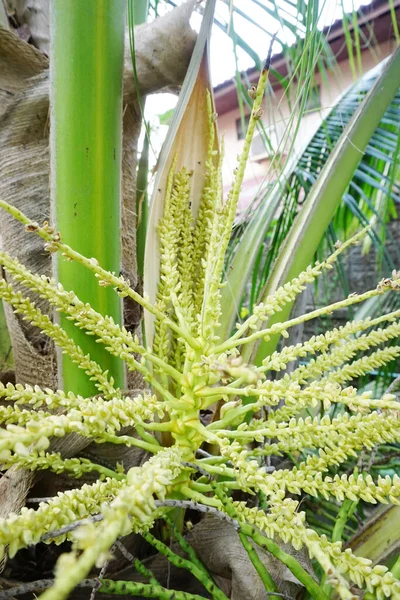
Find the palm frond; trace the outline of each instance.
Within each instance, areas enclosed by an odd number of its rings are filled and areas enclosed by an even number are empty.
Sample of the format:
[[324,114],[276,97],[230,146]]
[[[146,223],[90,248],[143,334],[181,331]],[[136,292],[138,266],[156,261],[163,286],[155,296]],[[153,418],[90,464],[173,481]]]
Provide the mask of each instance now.
[[[264,200],[245,224],[241,224],[241,236],[250,222],[259,220],[261,214],[265,214],[268,204],[277,209],[277,195],[280,208],[278,218],[274,221],[277,212],[270,210],[270,222],[264,220],[265,242],[260,248],[254,263],[256,269],[252,274],[252,282],[250,306],[256,301],[267,280],[278,251],[286,237],[298,212],[308,195],[350,119],[371,88],[387,62],[385,61],[368,73],[346,91],[324,120],[311,140],[300,156],[289,176],[279,183],[279,195],[271,193],[268,189],[262,190],[257,199],[258,203],[265,194]],[[390,217],[395,215],[395,204],[400,201],[400,192],[395,175],[398,170],[398,149],[400,137],[400,90],[399,90],[369,142],[332,222],[332,227],[337,239],[346,238],[356,230],[359,225],[364,226],[372,222],[374,226],[370,232],[370,239],[380,254],[384,274],[392,270],[400,255],[392,256],[384,248],[385,235],[390,235],[385,226]]]

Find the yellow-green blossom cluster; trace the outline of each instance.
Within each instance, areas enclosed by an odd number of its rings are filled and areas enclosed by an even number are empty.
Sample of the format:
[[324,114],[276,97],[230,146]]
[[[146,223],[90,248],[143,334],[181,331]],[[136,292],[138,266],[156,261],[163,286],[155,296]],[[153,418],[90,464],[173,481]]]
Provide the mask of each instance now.
[[386,293],[389,291],[400,289],[400,281],[399,274],[395,273],[396,279],[386,279],[384,285],[380,284],[374,289],[361,294],[351,294],[348,298],[320,308],[291,319],[283,323],[279,322],[265,329],[259,329],[255,320],[253,323],[254,328],[259,330],[244,336],[243,335],[248,328],[248,319],[244,324],[239,326],[237,331],[231,338],[215,347],[215,352],[220,352],[224,351],[247,344],[252,344],[259,340],[263,339],[269,341],[273,336],[280,335],[287,338],[289,336],[288,329],[324,315],[330,314],[335,311],[347,308],[355,304]]
[[154,520],[157,510],[154,496],[162,500],[182,469],[180,452],[178,448],[164,450],[150,459],[141,467],[134,467],[128,471],[126,484],[120,486],[114,498],[109,504],[102,503],[101,510],[104,518],[100,524],[96,526],[92,523],[79,529],[74,535],[75,549],[80,551],[61,556],[57,564],[54,586],[42,595],[44,599],[61,600],[68,597],[69,593],[88,573],[95,564],[100,565],[107,558],[109,549],[120,536],[126,535],[133,530],[138,531],[150,528]]
[[14,409],[17,415],[22,413],[18,405],[25,405],[32,404],[35,410],[30,411],[24,410],[24,414],[31,414],[33,418],[38,413],[37,409],[44,406],[49,410],[65,407],[71,411],[75,410],[87,418],[96,417],[117,429],[126,426],[130,426],[145,420],[153,420],[155,415],[163,417],[163,403],[157,400],[155,396],[147,393],[130,396],[126,394],[122,397],[118,396],[108,401],[101,397],[89,398],[84,398],[71,392],[67,395],[60,391],[55,392],[49,389],[43,390],[38,386],[23,386],[19,384],[13,385],[9,382],[6,386],[0,383],[0,398],[9,402],[13,402],[14,406],[8,407],[0,406],[0,423],[11,417]]
[[[193,233],[193,249],[192,258],[195,277],[196,284],[193,290],[193,307],[195,315],[200,315],[202,310],[204,295],[205,273],[207,265],[206,257],[209,255],[209,248],[216,208],[220,207],[221,203],[221,190],[222,186],[221,175],[222,151],[219,155],[216,149],[215,128],[212,117],[209,121],[209,135],[207,155],[205,163],[206,170],[204,186]],[[209,115],[212,116],[212,109],[211,96],[207,93],[207,110]],[[201,319],[197,325],[201,327]],[[201,328],[199,332],[201,335]]]
[[[189,181],[189,174],[186,170],[175,177],[174,173],[176,162],[175,158],[168,177],[163,217],[158,224],[158,229],[160,240],[160,280],[157,295],[157,307],[162,312],[173,311],[172,293],[178,294],[182,285],[182,280],[179,267],[178,254],[180,252],[179,243],[181,235],[181,221],[186,213],[188,208],[190,188]],[[170,358],[173,344],[173,335],[164,319],[156,319],[155,324],[155,330],[153,342],[153,351],[157,356]],[[160,374],[165,380],[165,374]]]
[[356,388],[350,386],[343,388],[335,382],[325,382],[315,381],[303,389],[297,382],[292,382],[289,378],[273,381],[267,380],[255,386],[250,385],[243,388],[227,386],[212,387],[199,390],[198,394],[203,394],[213,402],[221,398],[238,397],[248,398],[249,396],[254,398],[253,402],[243,405],[239,400],[229,404],[229,410],[225,411],[224,418],[210,425],[209,429],[213,431],[223,429],[234,424],[238,425],[243,422],[244,415],[250,412],[256,413],[266,407],[275,407],[282,403],[282,408],[277,408],[273,413],[273,421],[278,422],[287,421],[305,408],[317,408],[321,405],[325,410],[329,410],[332,404],[342,404],[354,412],[367,412],[377,409],[397,410],[399,406],[394,395],[386,394],[376,400],[370,391],[358,394]]
[[14,312],[23,315],[24,320],[28,321],[37,327],[44,333],[50,337],[62,351],[70,357],[72,361],[87,373],[98,388],[106,397],[116,396],[118,393],[114,386],[113,378],[108,376],[100,367],[96,361],[91,360],[89,355],[85,355],[81,348],[73,341],[59,325],[52,322],[49,317],[41,312],[30,299],[23,296],[21,292],[16,292],[11,284],[0,278],[0,291],[2,298],[14,308]]
[[310,266],[297,277],[280,287],[275,293],[270,295],[262,302],[255,306],[250,317],[241,325],[237,325],[238,331],[235,335],[238,339],[248,329],[253,330],[258,329],[260,320],[262,322],[268,321],[269,317],[281,311],[286,304],[293,302],[300,293],[306,289],[307,285],[313,282],[317,277],[321,275],[324,270],[332,268],[332,261],[328,259],[325,263],[316,262],[314,266]]
[[[349,436],[351,436],[351,444],[356,444],[358,450],[359,446],[355,439],[356,434],[361,439],[367,448],[371,448],[376,444],[393,441],[400,435],[400,424],[394,418],[395,424],[390,422],[392,415],[386,412],[381,414],[375,411],[367,415],[343,413],[332,419],[327,414],[322,418],[317,417],[293,418],[288,422],[277,422],[272,419],[266,422],[259,423],[255,421],[249,424],[243,423],[235,430],[221,430],[216,434],[220,438],[233,438],[237,441],[241,441],[265,443],[265,447],[259,447],[254,451],[254,455],[286,453],[314,448],[323,448],[326,444],[326,437],[329,436],[330,444],[334,444],[344,449]],[[275,444],[270,442],[274,438],[278,440]]]
[[[78,520],[100,512],[102,504],[110,501],[121,487],[121,482],[114,479],[108,479],[104,481],[99,481],[91,485],[85,484],[79,489],[69,490],[63,493],[60,492],[48,502],[41,502],[37,509],[23,507],[19,514],[11,514],[6,518],[0,518],[0,556],[4,555],[6,548],[9,556],[13,557],[19,549],[31,544],[38,543],[45,534],[58,530]],[[58,545],[67,538],[67,533],[56,537],[55,541]]]
[[[79,407],[70,409],[66,414],[49,414],[42,411],[28,411],[17,408],[11,416],[8,408],[4,412],[5,421],[15,421],[7,424],[4,429],[0,429],[0,460],[7,461],[13,452],[28,457],[31,448],[38,452],[46,450],[49,446],[51,437],[63,437],[70,433],[76,433],[82,436],[98,441],[107,441],[123,427],[132,426],[143,423],[143,419],[153,418],[154,413],[164,415],[155,398],[151,396],[146,403],[143,398],[135,399],[124,399],[118,398],[108,401],[99,399],[82,403]],[[131,438],[129,442],[125,435],[124,443],[134,445],[140,445],[139,441]]]
[[[304,492],[313,496],[321,495],[328,499],[334,496],[339,502],[347,498],[354,500],[359,498],[371,503],[400,503],[400,478],[396,476],[383,478],[379,477],[376,484],[370,475],[345,475],[323,476],[330,466],[340,465],[350,456],[356,456],[358,451],[364,447],[371,449],[377,444],[396,441],[400,435],[400,425],[397,421],[394,427],[389,416],[372,414],[365,417],[359,416],[351,419],[347,417],[335,419],[335,426],[328,418],[322,419],[323,425],[317,424],[310,419],[307,423],[300,421],[300,429],[309,429],[303,434],[310,441],[305,442],[300,433],[297,444],[301,449],[321,446],[317,455],[308,456],[306,460],[291,469],[280,469],[271,474],[267,474],[254,457],[254,453],[245,449],[239,441],[241,433],[231,443],[226,437],[219,440],[221,454],[232,463],[236,471],[236,480],[243,490],[260,489],[267,497],[283,491],[298,495]],[[286,431],[278,425],[271,426],[266,432],[268,436],[280,438],[281,431],[289,440],[287,444],[276,444],[274,451],[278,454],[282,451],[290,452],[293,447],[297,450],[296,445],[290,437],[290,430],[296,439],[296,430],[299,426],[293,419]],[[250,439],[259,432],[249,431]],[[316,435],[310,432],[315,427]],[[264,440],[261,432],[259,441]],[[221,474],[224,470],[222,465]]]
[[[335,586],[342,599],[347,597],[340,593],[347,582],[341,577],[345,575],[358,586],[361,588],[366,588],[370,592],[376,594],[377,600],[384,600],[388,598],[395,600],[400,597],[400,581],[396,579],[386,566],[380,565],[373,566],[371,560],[354,555],[350,548],[343,550],[341,542],[333,543],[327,540],[326,536],[319,536],[313,529],[307,529],[305,533],[304,542],[308,550],[311,557],[316,557],[320,564],[324,562],[323,566],[330,579],[330,583]],[[330,561],[334,566],[334,571],[330,570]],[[348,595],[347,598],[357,598],[352,595]]]
[[235,511],[242,520],[254,526],[272,539],[276,536],[280,537],[285,543],[291,543],[295,549],[300,550],[305,544],[311,557],[318,560],[328,576],[328,581],[337,591],[342,599],[350,598],[354,600],[356,597],[350,593],[348,581],[344,577],[345,575],[360,588],[366,587],[369,591],[375,593],[379,600],[399,597],[400,591],[400,583],[385,566],[379,565],[374,566],[371,560],[354,555],[349,547],[343,551],[342,542],[330,542],[325,535],[319,536],[314,530],[307,528],[305,512],[297,511],[298,503],[290,499],[286,498],[279,503],[272,504],[269,513],[257,508],[250,508],[243,502],[234,502]]
[[2,469],[8,469],[14,465],[20,468],[34,471],[41,470],[48,470],[58,474],[65,472],[76,478],[80,478],[85,474],[96,472],[101,478],[110,477],[120,480],[124,479],[125,475],[102,465],[95,463],[85,458],[63,458],[60,453],[47,453],[43,451],[36,452],[31,449],[28,455],[24,446],[22,452],[18,452],[19,448],[14,448],[14,453],[9,455],[6,460],[2,459]]
[[68,407],[72,408],[78,406],[83,399],[70,391],[67,393],[61,390],[55,391],[48,388],[43,390],[40,386],[36,385],[35,386],[18,384],[14,385],[9,382],[5,385],[0,382],[0,398],[4,401],[11,402],[15,405],[24,404],[31,405],[36,409],[45,406],[50,409],[55,409],[61,407]]
[[[265,69],[254,94],[255,102],[231,193],[222,201],[221,159],[215,134],[211,100],[208,96],[209,135],[204,188],[196,200],[192,173],[175,157],[167,180],[164,213],[158,225],[160,256],[160,281],[154,304],[137,294],[123,278],[103,270],[94,259],[85,258],[60,241],[53,228],[32,223],[22,213],[0,200],[1,206],[68,258],[88,267],[102,285],[111,285],[121,297],[130,296],[154,317],[154,338],[147,340],[149,347],[106,315],[102,315],[54,280],[34,274],[4,252],[0,252],[0,263],[9,277],[42,297],[126,363],[128,369],[140,371],[150,389],[138,395],[115,388],[113,378],[79,348],[67,334],[9,282],[0,281],[0,297],[54,340],[55,344],[94,380],[101,394],[87,399],[66,391],[43,390],[37,386],[0,385],[0,424],[0,459],[5,470],[13,466],[28,469],[48,469],[78,476],[95,471],[101,480],[57,496],[35,509],[25,509],[0,521],[0,553],[13,555],[21,548],[55,532],[57,544],[67,536],[74,539],[74,552],[62,556],[57,566],[55,585],[42,596],[45,600],[63,599],[94,565],[102,563],[117,537],[150,528],[162,509],[156,499],[188,498],[221,509],[221,501],[207,476],[221,475],[226,488],[265,496],[269,509],[253,509],[243,502],[232,503],[239,520],[263,531],[270,538],[277,536],[297,549],[304,546],[320,563],[341,600],[352,599],[349,580],[376,593],[378,598],[399,597],[399,584],[390,573],[321,536],[307,527],[306,516],[291,495],[311,495],[331,499],[400,504],[400,477],[373,478],[365,473],[343,473],[343,465],[363,450],[400,440],[400,403],[389,393],[378,398],[343,384],[399,357],[400,346],[376,347],[400,336],[399,311],[349,324],[267,356],[261,365],[247,365],[243,357],[258,341],[278,334],[287,337],[290,327],[399,288],[399,273],[380,283],[377,288],[269,327],[268,321],[334,263],[340,253],[363,234],[344,244],[326,261],[315,264],[258,303],[251,315],[226,339],[218,338],[221,310],[224,262],[253,133],[260,113],[263,89],[268,73]],[[141,466],[125,472],[122,466],[115,471],[80,457],[67,458],[49,450],[52,438],[77,434],[97,443],[110,442],[143,448],[153,455]],[[273,454],[297,459],[295,467],[270,471],[264,465],[264,457]],[[72,534],[56,532],[82,518],[101,516],[101,523],[90,522]],[[300,357],[307,362],[276,381],[267,378],[268,371],[281,371]],[[307,417],[305,410],[312,410],[314,417]],[[206,454],[211,446],[216,454]],[[206,408],[212,414],[207,422]]]
[[326,376],[322,380],[343,384],[347,382],[372,372],[375,370],[380,368],[395,360],[400,354],[400,346],[389,346],[389,347],[378,350],[369,355],[352,362],[335,371],[333,371]]
[[[309,361],[308,365],[302,365],[293,371],[293,373],[289,376],[291,380],[301,383],[305,383],[308,379],[317,379],[327,371],[330,371],[353,358],[359,352],[365,352],[372,347],[385,343],[389,340],[398,338],[400,334],[400,322],[395,322],[389,325],[384,329],[374,329],[369,334],[365,334],[352,339],[345,339],[351,334],[357,333],[361,328],[371,327],[382,319],[372,321],[368,320],[366,323],[356,321],[348,324],[340,330],[336,330],[340,337],[329,341],[329,344],[335,343],[335,346],[328,352],[326,352],[327,346],[323,347],[318,351],[323,352],[316,358]],[[362,357],[367,359],[370,357]]]
[[172,367],[168,365],[146,350],[139,342],[138,336],[134,336],[123,327],[118,326],[111,317],[102,315],[96,311],[87,303],[82,302],[72,291],[66,292],[62,285],[47,277],[34,275],[16,260],[11,258],[5,252],[0,252],[0,263],[4,266],[5,270],[17,280],[45,298],[58,310],[63,312],[76,322],[77,326],[95,334],[110,353],[124,360],[129,369],[138,371],[151,380],[151,375],[144,363],[136,360],[135,355],[139,354],[158,365],[162,364],[165,371],[172,375],[179,376]]

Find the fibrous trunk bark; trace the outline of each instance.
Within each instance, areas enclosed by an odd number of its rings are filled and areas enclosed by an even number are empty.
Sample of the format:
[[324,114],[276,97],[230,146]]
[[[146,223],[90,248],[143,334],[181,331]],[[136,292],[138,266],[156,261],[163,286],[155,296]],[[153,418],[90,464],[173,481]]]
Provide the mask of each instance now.
[[[39,224],[50,219],[49,167],[49,63],[47,55],[25,42],[13,31],[0,27],[0,197],[18,208]],[[142,96],[165,89],[176,90],[181,85],[189,63],[195,40],[195,34],[189,26],[189,19],[196,0],[191,0],[167,15],[150,23],[135,28],[135,41],[138,84]],[[134,288],[140,286],[136,265],[136,156],[142,118],[140,113],[128,44],[125,53],[124,84],[122,214],[122,270]],[[55,389],[57,378],[54,345],[40,332],[6,307],[6,314],[13,347],[17,382]],[[34,235],[25,233],[24,227],[3,212],[0,218],[0,239],[2,248],[18,259],[34,273],[51,276],[51,258],[44,250],[42,241]],[[31,473],[10,469],[6,478],[0,479],[0,515],[4,516],[19,509],[23,504],[34,477]],[[125,326],[133,332],[138,326],[140,321],[140,312],[137,307],[128,306],[125,312]],[[128,376],[128,389],[142,387],[140,380],[134,372]],[[37,305],[44,313],[51,314],[44,300],[35,298]],[[68,455],[73,455],[75,450],[68,448]]]

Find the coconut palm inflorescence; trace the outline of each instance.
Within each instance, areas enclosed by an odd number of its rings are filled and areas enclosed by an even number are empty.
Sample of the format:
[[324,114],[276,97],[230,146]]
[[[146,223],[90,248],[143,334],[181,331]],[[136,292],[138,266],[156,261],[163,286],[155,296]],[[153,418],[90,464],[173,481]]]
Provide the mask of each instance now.
[[[41,541],[60,543],[67,538],[73,541],[72,551],[59,557],[52,586],[40,598],[62,599],[89,574],[93,566],[104,562],[117,538],[138,531],[158,547],[150,532],[155,522],[177,507],[209,511],[233,524],[244,544],[248,538],[286,563],[313,598],[327,599],[327,585],[341,599],[355,598],[353,585],[375,592],[377,598],[400,598],[400,582],[384,567],[358,556],[310,528],[298,501],[306,494],[339,501],[359,499],[367,503],[400,503],[400,477],[377,478],[361,472],[343,473],[340,466],[363,450],[400,439],[399,405],[393,394],[375,398],[369,393],[358,393],[348,382],[399,357],[400,346],[384,344],[399,337],[399,311],[345,325],[265,357],[261,365],[245,363],[242,350],[278,334],[287,338],[289,329],[308,320],[399,289],[400,275],[381,281],[375,289],[269,327],[268,321],[333,264],[339,254],[363,235],[339,245],[332,257],[307,269],[261,302],[227,339],[219,338],[224,259],[231,233],[245,167],[269,68],[262,72],[234,185],[225,202],[221,200],[221,153],[215,150],[215,133],[212,100],[208,96],[209,138],[205,183],[196,216],[191,213],[191,172],[174,161],[168,175],[163,216],[159,223],[160,277],[155,303],[137,293],[123,277],[106,271],[93,259],[87,258],[70,248],[50,226],[32,222],[15,208],[0,200],[0,206],[45,240],[46,249],[86,266],[101,286],[111,286],[120,297],[130,297],[152,316],[153,332],[148,334],[146,348],[138,338],[48,277],[35,275],[3,251],[0,262],[9,279],[0,281],[0,297],[45,333],[93,380],[100,395],[85,399],[72,392],[19,385],[1,385],[0,459],[4,470],[17,466],[23,469],[65,472],[77,478],[87,473],[97,473],[98,480],[66,492],[0,520],[0,546],[2,554],[15,555],[18,550]],[[21,290],[31,289],[126,363],[127,369],[141,372],[147,386],[139,395],[121,390],[107,372],[89,356]],[[51,449],[51,440],[73,433],[101,444],[105,442],[141,448],[150,455],[143,465],[126,470],[120,464],[115,470],[82,457],[66,458]],[[289,542],[296,551],[305,547],[326,573],[323,587],[290,555],[283,552],[273,539]],[[149,584],[124,583],[125,592],[169,599],[168,591],[150,580]],[[271,597],[279,591],[249,544],[246,548]],[[213,598],[227,598],[194,562],[191,568]],[[296,467],[273,469],[266,467],[267,457],[297,456]],[[118,583],[99,579],[97,589],[118,593]],[[262,509],[242,498],[263,497]],[[302,364],[285,374],[286,367],[300,358]]]

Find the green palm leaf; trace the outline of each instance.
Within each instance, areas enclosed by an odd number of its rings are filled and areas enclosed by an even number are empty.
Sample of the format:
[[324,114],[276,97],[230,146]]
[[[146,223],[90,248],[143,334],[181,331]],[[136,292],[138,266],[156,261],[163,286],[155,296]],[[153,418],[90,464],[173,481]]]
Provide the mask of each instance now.
[[[245,222],[240,224],[233,237],[229,268],[233,266],[224,292],[227,303],[234,291],[235,302],[238,307],[246,289],[250,286],[250,306],[258,300],[269,278],[279,250],[290,231],[299,209],[310,193],[346,126],[386,65],[385,61],[352,86],[344,93],[323,122],[299,158],[288,165],[277,182],[271,186],[261,189],[255,200],[260,204],[253,214],[248,214]],[[384,269],[391,270],[396,257],[391,257],[385,252],[383,244],[386,222],[394,210],[395,202],[400,200],[399,191],[396,181],[398,149],[400,130],[400,91],[398,91],[391,102],[363,152],[362,157],[335,213],[330,230],[331,237],[348,237],[360,224],[364,226],[375,221],[375,226],[370,233],[372,242],[381,249]],[[239,261],[246,265],[244,269],[235,268]]]
[[[346,238],[353,233],[359,225],[364,226],[371,222],[375,225],[370,234],[372,240],[379,248],[383,254],[385,271],[392,270],[399,257],[390,257],[383,247],[387,231],[385,226],[389,217],[395,215],[395,203],[400,201],[400,191],[395,183],[395,174],[398,169],[398,148],[400,137],[400,89],[387,110],[378,127],[373,134],[353,177],[334,216],[333,225],[338,238]],[[281,200],[285,208],[282,212],[273,231],[273,240],[257,276],[257,296],[265,284],[280,245],[287,235],[299,207],[301,197],[306,198],[322,170],[331,152],[353,114],[373,85],[386,62],[386,60],[375,69],[371,71],[350,87],[340,99],[323,122],[303,152],[289,180]]]

